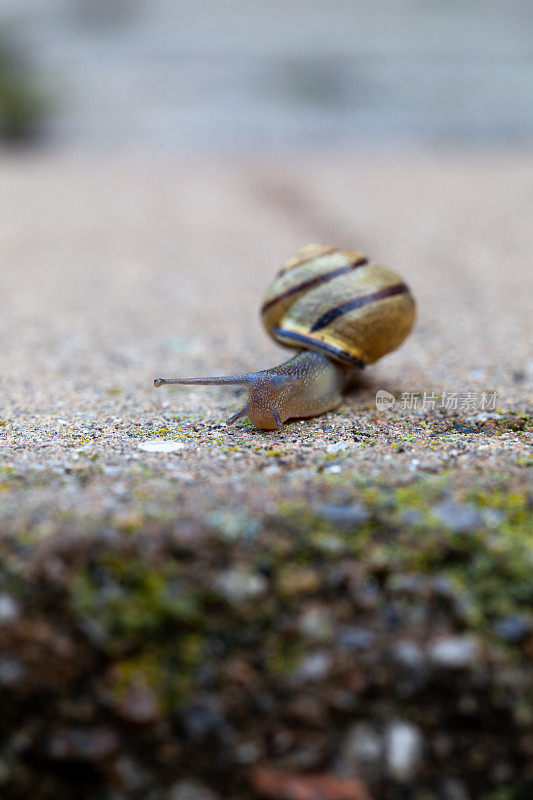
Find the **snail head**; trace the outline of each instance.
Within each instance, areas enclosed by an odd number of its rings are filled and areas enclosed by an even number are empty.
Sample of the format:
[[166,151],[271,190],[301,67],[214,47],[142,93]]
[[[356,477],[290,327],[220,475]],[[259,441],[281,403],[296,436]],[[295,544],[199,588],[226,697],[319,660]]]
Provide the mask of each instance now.
[[234,385],[248,387],[248,400],[242,408],[226,421],[228,425],[233,425],[238,419],[247,416],[258,429],[271,430],[279,429],[285,418],[283,414],[284,400],[290,391],[292,381],[291,376],[277,373],[275,369],[269,369],[264,371],[239,375],[202,378],[156,378],[153,385],[157,388],[169,384],[194,385]]

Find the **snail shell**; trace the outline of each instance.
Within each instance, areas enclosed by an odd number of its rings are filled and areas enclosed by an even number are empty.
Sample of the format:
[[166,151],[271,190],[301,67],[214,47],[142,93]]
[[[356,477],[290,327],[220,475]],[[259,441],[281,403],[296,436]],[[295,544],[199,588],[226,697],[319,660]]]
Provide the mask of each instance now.
[[268,333],[277,341],[285,346],[314,350],[342,363],[360,366],[372,363],[400,345],[412,328],[415,317],[415,302],[407,286],[395,272],[369,260],[360,252],[312,244],[300,249],[280,270],[266,293],[261,310],[262,319]]

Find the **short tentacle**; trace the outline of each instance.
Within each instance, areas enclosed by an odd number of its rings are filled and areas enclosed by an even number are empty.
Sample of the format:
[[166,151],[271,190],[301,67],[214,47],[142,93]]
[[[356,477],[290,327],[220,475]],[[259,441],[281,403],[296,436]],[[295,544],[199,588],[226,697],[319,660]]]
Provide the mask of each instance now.
[[282,428],[282,421],[279,413],[277,409],[275,408],[270,408],[271,412],[277,424],[278,428]]
[[248,409],[246,405],[245,405],[237,412],[229,418],[226,422],[227,425],[230,426],[234,424],[237,420],[244,416],[248,413]]

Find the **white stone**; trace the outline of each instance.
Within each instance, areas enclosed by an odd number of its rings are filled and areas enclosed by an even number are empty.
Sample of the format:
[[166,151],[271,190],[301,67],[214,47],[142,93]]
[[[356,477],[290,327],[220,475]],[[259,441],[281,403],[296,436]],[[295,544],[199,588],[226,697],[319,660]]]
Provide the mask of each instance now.
[[423,739],[419,729],[411,723],[397,720],[389,725],[385,734],[387,770],[391,778],[401,783],[410,782],[416,775],[421,760]]
[[165,453],[169,453],[176,452],[185,448],[185,445],[181,442],[172,440],[156,439],[144,441],[138,445],[139,449],[146,452]]
[[348,777],[360,777],[366,780],[376,780],[379,776],[383,747],[382,738],[373,725],[366,722],[357,722],[349,728],[343,745],[341,758],[343,771]]
[[424,663],[424,656],[423,652],[417,643],[411,640],[401,640],[396,643],[393,649],[394,654],[397,661],[405,666],[412,668],[420,666]]
[[439,666],[454,669],[464,668],[472,665],[476,658],[478,653],[478,647],[475,641],[468,637],[464,636],[453,636],[436,642],[432,646],[429,652],[431,660]]
[[333,464],[335,465],[329,465],[324,469],[324,473],[327,474],[337,474],[341,472],[341,466],[339,465]]
[[320,680],[328,675],[331,667],[331,658],[326,652],[315,652],[303,658],[296,669],[295,676],[298,680],[311,681]]
[[216,797],[210,789],[202,783],[192,780],[182,780],[172,786],[168,793],[168,800],[216,800]]
[[330,454],[335,454],[333,453],[341,452],[346,450],[350,447],[351,443],[350,441],[341,441],[336,443],[328,445],[326,448],[326,452]]
[[16,600],[6,593],[2,593],[0,596],[0,623],[7,623],[16,620],[20,613],[20,609]]
[[244,568],[236,567],[238,568],[228,570],[220,575],[216,582],[216,586],[221,594],[231,603],[236,605],[257,598],[265,593],[268,587],[268,583],[262,575],[254,573]]
[[278,466],[274,464],[268,466],[263,470],[263,474],[268,475],[273,475],[277,474],[281,472],[281,468]]

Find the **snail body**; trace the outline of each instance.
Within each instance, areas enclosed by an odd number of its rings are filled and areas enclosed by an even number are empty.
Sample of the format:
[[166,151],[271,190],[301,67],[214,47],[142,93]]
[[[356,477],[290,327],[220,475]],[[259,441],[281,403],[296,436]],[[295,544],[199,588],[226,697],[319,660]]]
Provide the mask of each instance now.
[[268,333],[281,345],[301,350],[297,355],[277,367],[247,374],[209,378],[154,379],[155,387],[167,384],[243,385],[248,388],[248,403],[227,421],[231,424],[246,415],[257,428],[270,430],[278,428],[289,418],[314,416],[336,408],[341,402],[344,391],[356,382],[361,369],[398,347],[411,330],[415,316],[415,302],[408,288],[396,273],[370,261],[359,252],[317,245],[308,245],[300,250],[282,268],[267,291],[261,309],[262,320]]

